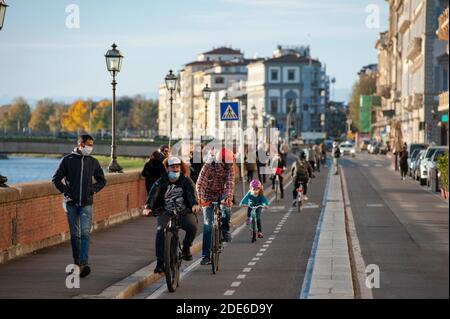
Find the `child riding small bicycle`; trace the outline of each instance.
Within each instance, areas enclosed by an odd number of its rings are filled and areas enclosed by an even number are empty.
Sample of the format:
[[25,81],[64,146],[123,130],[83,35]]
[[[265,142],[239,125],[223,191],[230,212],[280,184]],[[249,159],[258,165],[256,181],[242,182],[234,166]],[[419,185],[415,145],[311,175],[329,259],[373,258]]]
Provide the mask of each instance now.
[[261,223],[261,216],[262,206],[267,206],[270,204],[264,194],[263,186],[259,180],[252,180],[250,183],[250,189],[240,203],[240,206],[248,206],[247,217],[247,224],[249,224],[252,210],[256,207],[256,221],[258,230],[257,235],[258,238],[263,238]]

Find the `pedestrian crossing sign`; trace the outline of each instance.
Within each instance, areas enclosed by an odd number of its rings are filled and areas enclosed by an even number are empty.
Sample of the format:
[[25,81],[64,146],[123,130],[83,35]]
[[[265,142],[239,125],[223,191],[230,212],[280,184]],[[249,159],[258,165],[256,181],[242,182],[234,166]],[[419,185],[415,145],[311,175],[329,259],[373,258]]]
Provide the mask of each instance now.
[[240,120],[239,113],[239,106],[238,102],[221,102],[220,105],[220,117],[221,121],[236,121]]

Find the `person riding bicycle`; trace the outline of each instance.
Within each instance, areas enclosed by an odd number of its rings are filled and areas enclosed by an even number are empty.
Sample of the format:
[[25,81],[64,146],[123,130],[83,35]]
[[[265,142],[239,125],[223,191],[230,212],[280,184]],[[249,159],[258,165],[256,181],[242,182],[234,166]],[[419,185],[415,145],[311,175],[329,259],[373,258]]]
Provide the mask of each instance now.
[[308,186],[309,179],[311,178],[313,170],[306,158],[306,153],[302,152],[296,162],[292,165],[291,174],[293,178],[294,185],[293,194],[293,205],[295,205],[297,196],[297,190],[301,183],[303,189],[304,199],[306,200],[309,198],[305,195],[307,194]]
[[211,234],[214,210],[213,202],[219,202],[221,211],[221,229],[223,236],[223,241],[228,242],[232,240],[229,232],[229,228],[231,212],[230,208],[233,203],[234,189],[235,185],[234,154],[231,150],[222,147],[217,153],[215,157],[209,159],[203,166],[197,181],[196,186],[200,205],[203,210],[204,225],[203,230],[202,257],[201,265],[206,265],[210,263]]
[[157,225],[156,243],[155,241],[156,250],[157,264],[154,273],[160,273],[164,272],[164,229],[171,217],[167,214],[176,210],[180,215],[180,223],[181,229],[185,230],[186,232],[183,242],[183,259],[188,261],[193,259],[190,249],[197,232],[197,226],[198,222],[196,214],[200,212],[200,208],[197,201],[194,182],[186,175],[188,169],[185,163],[176,157],[169,157],[163,161],[166,171],[153,185],[149,193],[143,214],[147,215],[153,212],[157,211],[162,213],[158,217]]
[[[247,217],[247,223],[249,225],[252,208],[259,206],[269,206],[269,203],[267,199],[264,194],[263,186],[259,180],[252,180],[250,183],[250,189],[241,201],[239,205],[241,206],[245,205],[248,206]],[[258,231],[257,236],[259,238],[263,238],[262,228],[261,223],[261,214],[262,208],[260,207],[256,209],[256,219]]]
[[274,172],[271,178],[272,180],[272,189],[276,189],[275,188],[276,177],[278,176],[279,180],[280,191],[281,197],[282,199],[284,196],[283,177],[282,173],[286,168],[286,163],[282,157],[281,154],[277,153],[273,159],[272,159],[270,164]]

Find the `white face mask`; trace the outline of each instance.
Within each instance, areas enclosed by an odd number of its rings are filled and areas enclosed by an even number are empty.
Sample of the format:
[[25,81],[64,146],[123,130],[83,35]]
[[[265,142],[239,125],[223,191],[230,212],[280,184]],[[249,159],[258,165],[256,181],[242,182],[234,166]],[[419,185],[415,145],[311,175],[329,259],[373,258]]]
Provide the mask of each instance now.
[[87,146],[88,145],[84,146],[84,147],[80,149],[82,154],[85,156],[89,156],[92,152],[93,151],[93,147],[91,146]]

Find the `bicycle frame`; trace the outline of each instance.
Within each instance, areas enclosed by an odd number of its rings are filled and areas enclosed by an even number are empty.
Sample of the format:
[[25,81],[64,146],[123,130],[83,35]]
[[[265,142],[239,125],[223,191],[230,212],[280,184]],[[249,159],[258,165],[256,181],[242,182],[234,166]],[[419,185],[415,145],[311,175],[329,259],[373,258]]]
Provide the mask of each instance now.
[[251,241],[252,243],[256,241],[256,234],[261,231],[259,230],[257,224],[257,217],[256,212],[258,208],[263,208],[266,206],[264,205],[257,205],[259,206],[252,207],[248,206],[251,208],[250,221],[249,225],[252,232],[252,239]]
[[170,218],[164,230],[164,262],[166,282],[169,292],[174,292],[179,285],[180,270],[182,258],[182,251],[181,244],[179,238],[178,232],[180,227],[180,216],[175,210],[169,213]]
[[221,215],[220,202],[212,202],[213,210],[213,217],[211,231],[211,239],[210,258],[212,269],[213,274],[216,274],[219,268],[219,262],[220,254],[223,248],[222,243],[221,220]]

